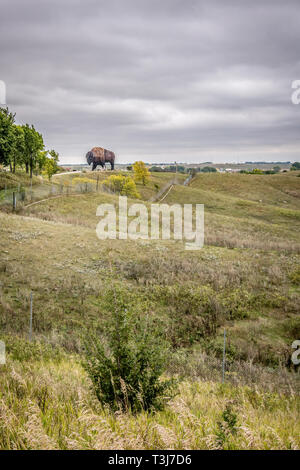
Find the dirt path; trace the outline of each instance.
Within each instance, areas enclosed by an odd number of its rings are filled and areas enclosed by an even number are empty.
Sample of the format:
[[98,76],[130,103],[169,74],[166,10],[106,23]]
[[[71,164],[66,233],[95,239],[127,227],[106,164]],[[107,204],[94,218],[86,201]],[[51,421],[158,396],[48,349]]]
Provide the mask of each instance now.
[[62,197],[66,197],[81,196],[87,193],[82,193],[78,194],[63,194],[55,196],[53,196],[40,200],[34,202],[27,205],[24,205],[23,208],[24,209],[40,203],[53,199]]
[[172,184],[167,191],[163,197],[158,201],[159,203],[165,199],[170,192],[171,190],[174,186],[174,184]]

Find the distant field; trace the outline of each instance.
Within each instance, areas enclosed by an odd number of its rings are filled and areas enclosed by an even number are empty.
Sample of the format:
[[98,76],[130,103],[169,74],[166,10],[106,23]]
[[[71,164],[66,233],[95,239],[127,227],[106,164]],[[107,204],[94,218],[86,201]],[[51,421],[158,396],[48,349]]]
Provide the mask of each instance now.
[[288,172],[279,174],[271,175],[224,174],[198,174],[191,183],[190,187],[197,189],[205,190],[220,193],[224,193],[224,195],[233,196],[242,199],[250,200],[267,204],[299,209],[300,203],[300,193],[299,172]]

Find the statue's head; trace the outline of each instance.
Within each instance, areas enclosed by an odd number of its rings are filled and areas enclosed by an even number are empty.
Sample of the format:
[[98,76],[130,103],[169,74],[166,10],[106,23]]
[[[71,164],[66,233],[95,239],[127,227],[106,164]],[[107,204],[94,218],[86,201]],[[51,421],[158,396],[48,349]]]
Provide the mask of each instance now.
[[89,165],[93,162],[93,154],[90,150],[88,153],[87,151],[86,158],[86,159]]

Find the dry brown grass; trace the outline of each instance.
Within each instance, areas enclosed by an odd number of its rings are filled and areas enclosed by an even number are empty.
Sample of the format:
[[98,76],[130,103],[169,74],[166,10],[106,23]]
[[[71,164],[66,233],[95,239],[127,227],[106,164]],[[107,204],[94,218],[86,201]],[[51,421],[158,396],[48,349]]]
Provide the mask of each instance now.
[[[113,414],[99,405],[89,387],[89,383],[82,370],[73,359],[56,363],[9,363],[0,374],[1,389],[0,396],[0,449],[221,449],[299,449],[299,400],[295,396],[285,397],[275,393],[267,393],[246,387],[216,384],[212,382],[185,382],[180,385],[179,395],[171,401],[165,410],[154,414],[143,412],[137,415],[119,412]],[[233,430],[224,419],[224,410],[229,408],[238,420]],[[223,436],[220,441],[220,430]]]

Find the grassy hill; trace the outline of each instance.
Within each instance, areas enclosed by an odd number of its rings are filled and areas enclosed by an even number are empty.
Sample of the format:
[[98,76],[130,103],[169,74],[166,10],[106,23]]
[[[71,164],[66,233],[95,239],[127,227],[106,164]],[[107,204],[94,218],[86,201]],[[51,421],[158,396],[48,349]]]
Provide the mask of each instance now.
[[[300,179],[294,172],[278,175],[197,175],[188,187],[183,186],[184,176],[180,175],[179,184],[173,187],[164,201],[170,203],[205,203],[205,247],[199,251],[187,252],[182,241],[120,240],[99,241],[94,233],[97,222],[96,207],[103,202],[115,203],[118,196],[101,192],[65,195],[19,209],[17,214],[0,212],[0,339],[5,340],[8,354],[7,366],[0,366],[0,410],[5,419],[0,423],[0,448],[200,448],[296,448],[299,444],[299,375],[291,364],[291,343],[300,337],[299,307],[299,251]],[[145,412],[135,416],[129,413],[113,415],[101,407],[80,364],[82,335],[87,331],[103,332],[103,322],[110,312],[104,302],[105,293],[115,282],[134,295],[137,311],[143,310],[161,326],[171,346],[167,374],[183,379],[179,392],[164,411],[151,415]],[[175,175],[158,173],[152,177],[149,186],[137,188],[146,202],[173,179]],[[222,339],[225,326],[228,338],[226,383],[221,385]],[[29,291],[34,297],[33,320],[34,342],[28,343]],[[75,179],[78,173],[54,177],[53,184],[60,186],[63,180]],[[236,428],[228,429],[228,414],[236,417]],[[107,175],[98,172],[87,176],[102,179]]]

